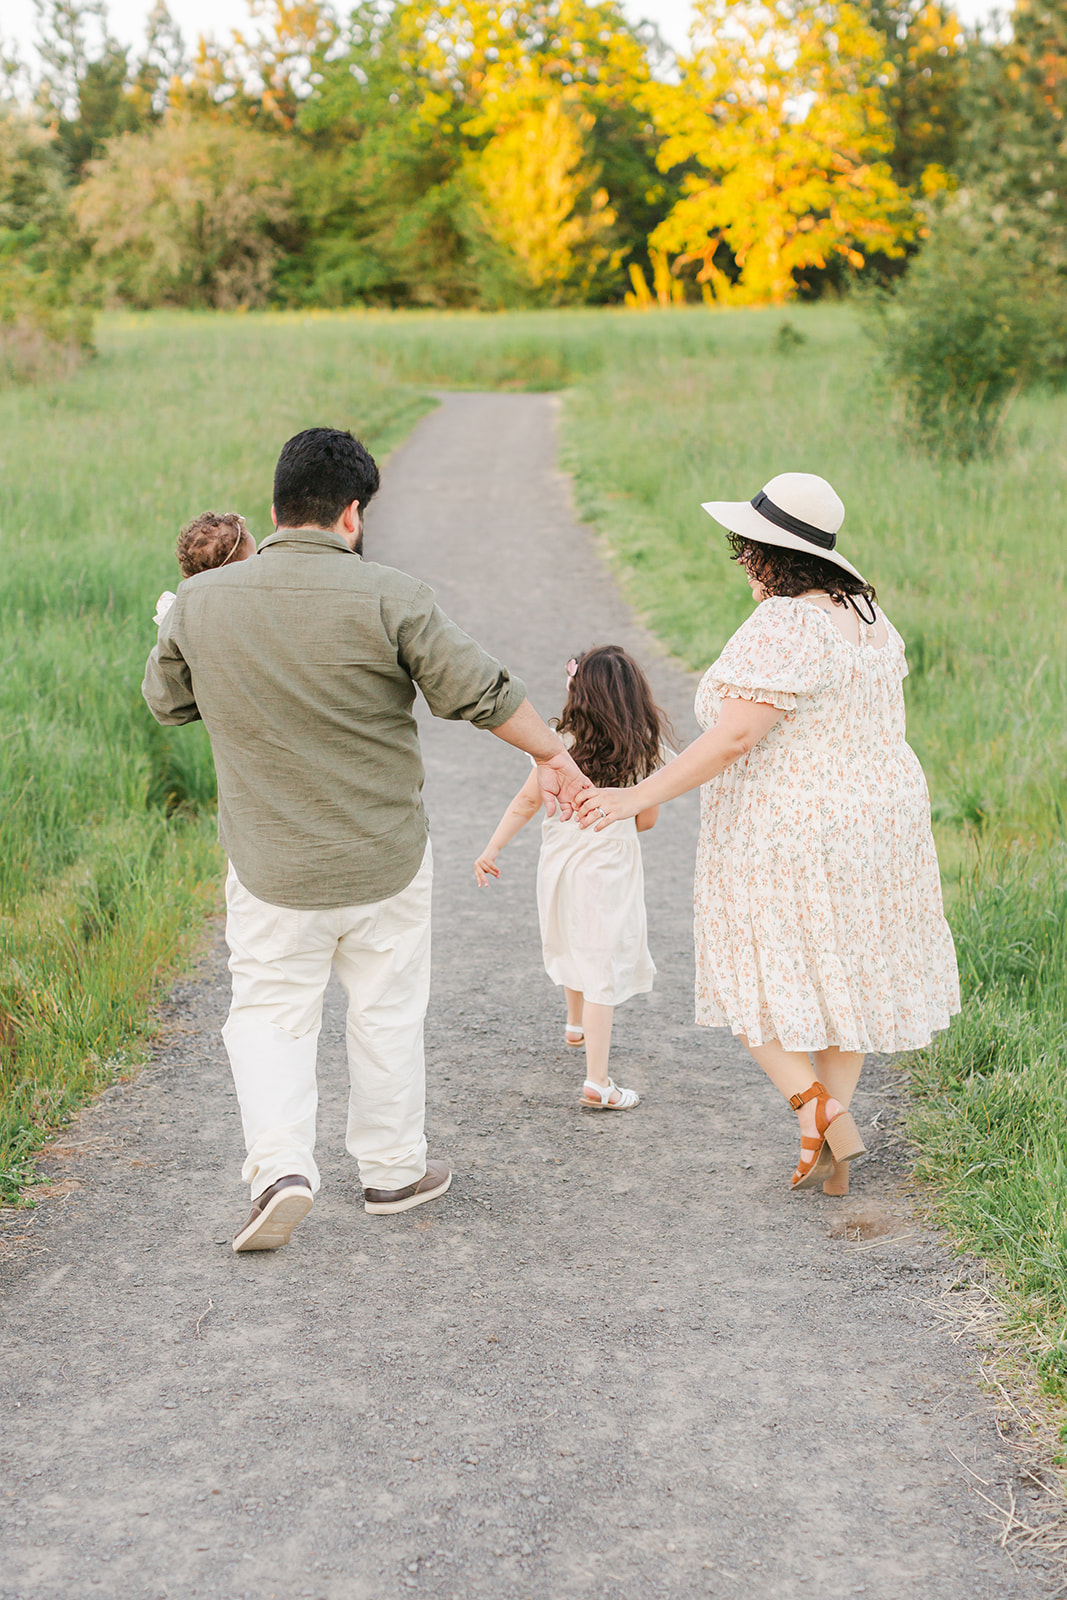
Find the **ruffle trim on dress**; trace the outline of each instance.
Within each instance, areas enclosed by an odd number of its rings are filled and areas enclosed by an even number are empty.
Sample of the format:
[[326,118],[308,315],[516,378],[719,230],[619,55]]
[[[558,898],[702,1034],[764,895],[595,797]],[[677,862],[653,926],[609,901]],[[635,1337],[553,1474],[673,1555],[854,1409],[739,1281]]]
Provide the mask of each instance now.
[[928,1003],[924,1026],[912,1030],[898,1029],[891,1034],[870,1035],[865,1029],[855,1028],[840,1032],[823,1017],[821,1027],[799,1030],[792,1024],[776,1024],[769,1005],[761,1006],[750,1021],[738,1021],[728,1013],[724,1006],[710,996],[697,1000],[695,1019],[697,1026],[729,1028],[735,1036],[743,1035],[749,1044],[757,1046],[777,1041],[786,1050],[807,1052],[831,1048],[866,1054],[895,1054],[927,1047],[935,1035],[948,1029],[953,1015],[959,1014],[959,1004],[950,1002],[937,1009]]
[[784,690],[742,687],[713,678],[711,684],[720,699],[735,698],[757,703],[767,703],[784,712],[795,710],[797,705],[797,695]]

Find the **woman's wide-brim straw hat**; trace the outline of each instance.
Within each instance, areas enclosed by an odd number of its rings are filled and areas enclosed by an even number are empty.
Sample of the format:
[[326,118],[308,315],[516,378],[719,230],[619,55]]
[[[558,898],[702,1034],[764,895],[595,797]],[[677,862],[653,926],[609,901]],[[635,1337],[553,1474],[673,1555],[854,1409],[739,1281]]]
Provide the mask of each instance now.
[[862,582],[866,581],[856,568],[836,550],[836,538],[845,517],[845,505],[829,483],[820,476],[806,473],[785,473],[772,478],[751,501],[702,503],[702,508],[730,532],[755,541],[818,556],[846,570]]

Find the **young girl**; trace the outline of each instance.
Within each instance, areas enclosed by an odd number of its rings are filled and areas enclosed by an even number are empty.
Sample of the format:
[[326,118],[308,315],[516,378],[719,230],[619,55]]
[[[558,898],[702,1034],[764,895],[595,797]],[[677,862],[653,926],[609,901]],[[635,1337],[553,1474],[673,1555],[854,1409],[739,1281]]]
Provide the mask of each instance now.
[[[564,988],[567,1003],[566,1044],[585,1048],[587,1074],[580,1103],[596,1110],[629,1110],[640,1102],[636,1091],[618,1088],[607,1074],[614,1006],[652,988],[655,969],[648,950],[642,862],[638,834],[655,825],[658,806],[597,832],[555,815],[543,821],[537,888],[544,961],[549,978]],[[602,646],[568,662],[569,693],[557,726],[578,765],[594,783],[624,787],[636,783],[663,764],[667,723],[638,664],[619,646]],[[500,851],[542,807],[537,775],[533,772],[506,811],[474,869],[480,887],[501,875],[495,861]]]
[[[176,556],[183,578],[188,578],[202,571],[216,569],[232,562],[246,559],[255,553],[256,545],[242,517],[234,512],[220,514],[208,511],[197,517],[182,529],[176,545]],[[176,599],[174,592],[165,590],[159,597],[153,621],[158,627]]]

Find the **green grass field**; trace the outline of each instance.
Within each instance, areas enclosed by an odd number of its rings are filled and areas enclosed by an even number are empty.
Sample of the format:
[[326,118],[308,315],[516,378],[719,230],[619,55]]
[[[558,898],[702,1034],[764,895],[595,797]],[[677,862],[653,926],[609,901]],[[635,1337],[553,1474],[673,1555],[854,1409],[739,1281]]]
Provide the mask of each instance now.
[[[909,734],[926,768],[967,995],[964,1019],[915,1066],[916,1134],[939,1206],[960,1237],[1005,1268],[1024,1314],[1043,1327],[1049,1381],[1067,1376],[1067,1155],[1063,1053],[1067,1034],[1067,878],[1062,841],[1067,723],[1067,651],[1064,630],[1067,399],[1037,396],[1020,403],[1001,457],[963,469],[903,452],[873,378],[877,355],[848,308],[821,306],[739,313],[585,311],[498,316],[414,314],[105,317],[97,359],[61,386],[0,393],[0,694],[3,698],[0,872],[0,1182],[14,1198],[38,1140],[86,1094],[135,1059],[154,998],[194,940],[218,883],[209,749],[197,730],[158,730],[139,702],[154,596],[176,577],[170,553],[178,525],[204,506],[245,511],[258,537],[269,531],[269,480],[279,441],[316,421],[354,427],[379,454],[403,437],[437,386],[567,388],[563,441],[583,512],[604,535],[631,599],[675,653],[696,667],[711,660],[751,603],[700,500],[748,496],[778,470],[817,470],[835,482],[849,509],[843,546],[871,578],[909,645]],[[784,319],[804,336],[789,349],[777,337]]]

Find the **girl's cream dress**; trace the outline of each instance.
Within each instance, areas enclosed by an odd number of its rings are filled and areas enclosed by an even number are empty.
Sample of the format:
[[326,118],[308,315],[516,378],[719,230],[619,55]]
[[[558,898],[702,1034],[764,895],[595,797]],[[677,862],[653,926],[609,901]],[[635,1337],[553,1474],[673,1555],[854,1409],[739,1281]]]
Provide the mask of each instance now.
[[902,683],[907,670],[902,639],[887,621],[888,641],[876,649],[863,623],[859,645],[849,644],[826,613],[806,599],[770,598],[760,603],[703,678],[696,697],[696,716],[705,729],[715,722],[723,696],[770,703],[785,713],[755,749],[703,787],[695,892],[696,1020],[708,1026],[727,1026],[756,1046],[776,1039],[788,1050],[900,1051],[926,1045],[960,1008],[956,959],[943,909],[927,787],[919,762],[906,742]]
[[544,819],[537,879],[537,894],[545,969],[553,982],[581,992],[591,1003],[616,1006],[635,994],[651,991],[656,970],[648,949],[641,846],[633,817],[614,823],[600,831],[579,828],[577,820],[562,821],[558,812]]

